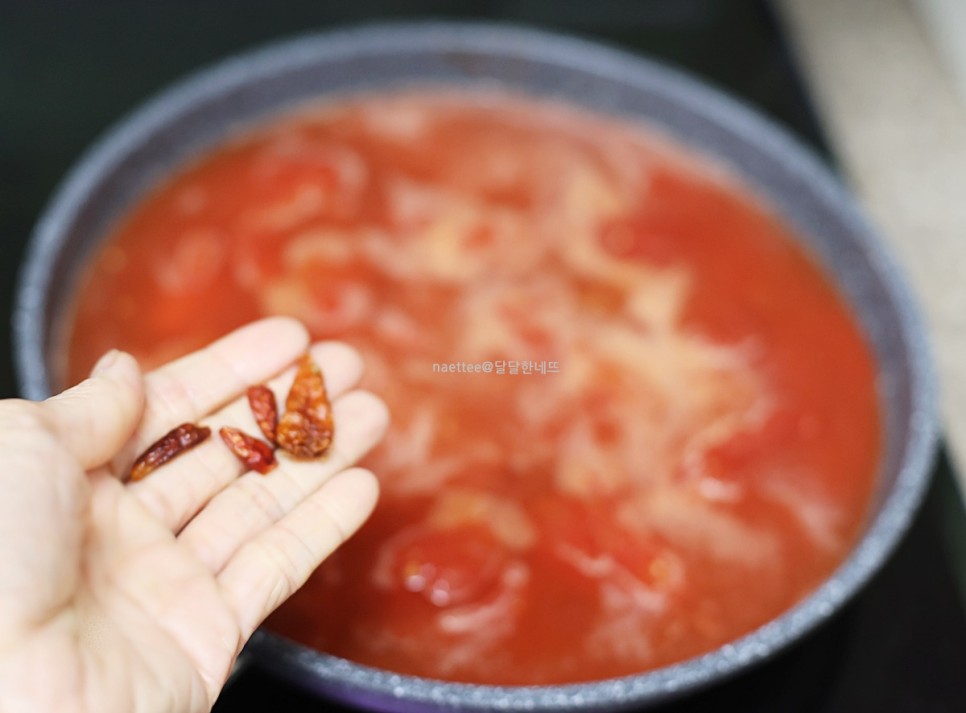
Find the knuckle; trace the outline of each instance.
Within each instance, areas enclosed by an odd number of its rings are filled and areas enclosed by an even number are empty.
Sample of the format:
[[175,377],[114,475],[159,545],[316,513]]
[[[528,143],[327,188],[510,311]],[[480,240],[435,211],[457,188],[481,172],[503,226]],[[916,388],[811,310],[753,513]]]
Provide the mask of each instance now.
[[259,514],[270,523],[276,522],[284,516],[288,509],[277,494],[260,479],[251,479],[248,486],[244,490],[245,495]]

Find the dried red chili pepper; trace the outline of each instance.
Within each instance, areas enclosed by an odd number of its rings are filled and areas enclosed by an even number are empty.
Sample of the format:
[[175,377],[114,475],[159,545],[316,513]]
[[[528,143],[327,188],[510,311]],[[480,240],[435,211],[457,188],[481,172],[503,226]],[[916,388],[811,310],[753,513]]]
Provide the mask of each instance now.
[[177,456],[201,443],[210,436],[210,428],[190,423],[184,423],[173,429],[147,448],[143,454],[136,459],[131,469],[129,479],[133,481],[141,480],[162,465]]
[[224,442],[238,459],[242,461],[247,468],[265,475],[277,465],[272,447],[268,444],[247,434],[239,429],[225,426],[219,430],[219,434]]
[[271,444],[277,443],[278,411],[274,392],[265,385],[257,385],[247,389],[247,396],[252,413],[261,431]]
[[325,454],[332,442],[334,431],[332,411],[321,370],[307,353],[300,360],[295,378],[286,400],[286,409],[279,422],[277,430],[277,443],[285,451],[299,458],[314,458]]

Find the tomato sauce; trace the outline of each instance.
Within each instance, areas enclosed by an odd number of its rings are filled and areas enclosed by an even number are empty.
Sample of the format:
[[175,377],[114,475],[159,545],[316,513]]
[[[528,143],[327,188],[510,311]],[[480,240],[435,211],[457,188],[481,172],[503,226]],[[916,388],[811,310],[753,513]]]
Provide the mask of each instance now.
[[[558,105],[494,94],[408,92],[303,109],[234,138],[182,169],[138,203],[108,236],[80,286],[69,341],[69,382],[82,378],[100,354],[113,346],[129,350],[152,367],[262,315],[287,314],[303,320],[316,339],[342,338],[361,350],[368,368],[364,385],[386,399],[394,420],[385,441],[364,463],[380,476],[384,495],[371,520],[267,624],[275,631],[322,650],[392,671],[458,681],[514,685],[574,682],[635,673],[707,652],[760,626],[804,598],[844,559],[863,526],[875,478],[881,436],[873,357],[845,303],[780,220],[725,170],[646,129]],[[440,368],[458,362],[490,365],[490,372]]]

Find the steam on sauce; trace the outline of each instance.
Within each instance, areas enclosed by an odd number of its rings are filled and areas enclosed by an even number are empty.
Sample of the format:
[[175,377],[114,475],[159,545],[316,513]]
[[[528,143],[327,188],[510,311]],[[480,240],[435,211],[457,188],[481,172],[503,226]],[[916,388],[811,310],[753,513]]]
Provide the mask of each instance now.
[[[394,418],[387,439],[364,463],[380,476],[384,494],[373,519],[269,621],[270,628],[320,649],[389,670],[453,680],[505,684],[547,684],[625,675],[700,654],[752,630],[800,600],[840,562],[860,532],[873,482],[881,436],[872,357],[844,303],[778,220],[725,171],[639,129],[559,106],[497,95],[411,93],[364,98],[279,118],[203,156],[142,200],[105,241],[79,293],[70,342],[70,381],[79,380],[104,350],[128,348],[149,365],[171,359],[263,314],[288,314],[303,320],[316,338],[344,338],[362,351],[368,369],[364,385],[386,399]],[[439,373],[434,363],[558,362],[558,373]]]

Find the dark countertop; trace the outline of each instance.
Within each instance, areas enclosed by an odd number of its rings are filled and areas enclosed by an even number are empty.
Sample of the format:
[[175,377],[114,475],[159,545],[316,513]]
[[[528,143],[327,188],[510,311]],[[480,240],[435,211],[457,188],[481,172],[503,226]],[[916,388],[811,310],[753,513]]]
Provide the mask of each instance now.
[[[252,0],[86,0],[0,0],[0,303],[0,313],[10,315],[17,270],[30,229],[59,180],[98,134],[144,99],[192,69],[258,43],[301,32],[356,22],[412,18],[480,18],[508,20],[568,31],[669,60],[750,101],[829,157],[822,134],[770,11],[760,0],[493,0],[472,3],[441,0],[278,0],[269,3]],[[668,711],[912,712],[966,710],[966,620],[952,558],[962,563],[966,539],[966,519],[947,461],[941,458],[927,502],[910,533],[883,571],[838,617],[810,638],[760,669],[670,707]],[[217,713],[332,710],[331,705],[313,699],[259,671],[247,671],[226,691],[216,708]],[[16,394],[8,326],[0,331],[0,398]]]

